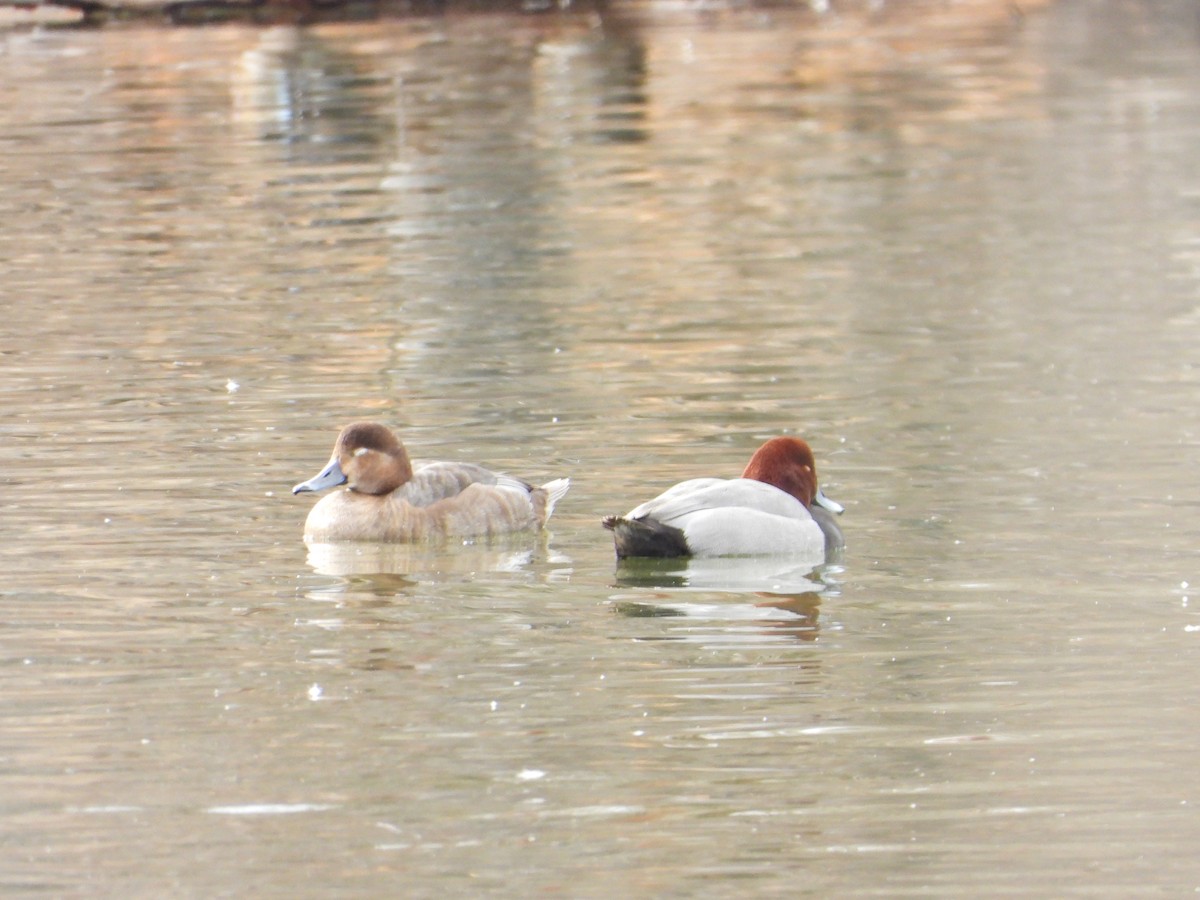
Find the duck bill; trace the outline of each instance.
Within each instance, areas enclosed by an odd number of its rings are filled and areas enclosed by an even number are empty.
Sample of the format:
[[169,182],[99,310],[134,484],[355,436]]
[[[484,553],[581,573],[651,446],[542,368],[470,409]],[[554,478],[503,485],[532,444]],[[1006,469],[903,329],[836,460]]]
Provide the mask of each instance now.
[[304,492],[314,492],[346,483],[347,479],[340,466],[335,456],[322,471],[312,478],[294,486],[292,490],[293,494]]
[[818,488],[815,496],[812,501],[822,508],[838,515],[844,513],[844,507],[840,504],[824,495],[822,491]]

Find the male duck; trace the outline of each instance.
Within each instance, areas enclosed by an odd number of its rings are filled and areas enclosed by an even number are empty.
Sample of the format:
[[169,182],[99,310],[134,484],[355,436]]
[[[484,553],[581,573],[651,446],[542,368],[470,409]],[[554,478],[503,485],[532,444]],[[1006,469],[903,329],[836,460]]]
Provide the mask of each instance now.
[[305,524],[305,539],[310,542],[364,541],[410,543],[446,537],[489,536],[543,527],[569,486],[569,479],[555,479],[539,487],[473,464],[453,462],[427,462],[413,466],[402,444],[389,429],[377,423],[351,423],[340,432],[329,464],[314,477],[293,487],[293,494],[346,484],[348,489],[325,496],[311,509]]
[[791,437],[778,437],[765,442],[755,453],[739,479],[702,478],[683,481],[624,515],[603,518],[604,527],[613,531],[617,557],[707,557],[749,555],[789,555],[822,558],[843,548],[843,535],[830,513],[843,513],[843,506],[825,497],[818,487],[813,453],[805,441]]

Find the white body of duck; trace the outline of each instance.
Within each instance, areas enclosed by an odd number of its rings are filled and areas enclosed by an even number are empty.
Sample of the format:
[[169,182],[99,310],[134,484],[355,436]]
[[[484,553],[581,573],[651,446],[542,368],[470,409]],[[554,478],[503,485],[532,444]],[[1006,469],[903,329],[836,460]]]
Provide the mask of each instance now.
[[482,537],[543,528],[558,501],[569,489],[569,479],[555,479],[538,488],[522,480],[469,463],[447,462],[411,463],[401,442],[384,426],[374,423],[355,423],[341,431],[328,465],[313,478],[294,486],[293,494],[343,485],[347,488],[325,496],[311,509],[305,524],[305,541],[316,543],[351,541],[414,543],[451,537]]
[[603,525],[613,531],[617,557],[695,557],[791,555],[822,560],[844,547],[843,535],[830,513],[842,513],[842,507],[824,496],[818,487],[812,450],[799,438],[783,437],[766,442],[754,455],[740,479],[699,478],[681,482],[623,515],[604,518]]

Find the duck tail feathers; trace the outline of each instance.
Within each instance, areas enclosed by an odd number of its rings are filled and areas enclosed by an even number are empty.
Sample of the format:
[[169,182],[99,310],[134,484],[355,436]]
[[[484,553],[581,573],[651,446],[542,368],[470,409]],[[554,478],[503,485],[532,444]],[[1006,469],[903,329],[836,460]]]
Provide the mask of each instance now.
[[540,489],[546,492],[544,522],[549,520],[557,503],[566,495],[570,487],[570,478],[558,478],[543,484]]
[[618,559],[633,557],[673,558],[692,555],[683,532],[679,529],[649,517],[633,519],[619,516],[609,516],[602,519],[602,525],[613,532],[615,548]]

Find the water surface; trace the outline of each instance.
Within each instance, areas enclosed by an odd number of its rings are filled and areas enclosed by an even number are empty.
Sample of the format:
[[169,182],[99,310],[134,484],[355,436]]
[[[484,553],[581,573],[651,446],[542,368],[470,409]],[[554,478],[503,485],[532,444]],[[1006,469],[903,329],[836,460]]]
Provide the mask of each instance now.
[[[958,896],[1176,893],[1200,887],[1194,778],[1197,642],[1196,337],[1200,322],[1200,53],[1190,3],[1061,2],[1023,8],[941,4],[830,11],[639,5],[594,14],[461,16],[305,29],[14,31],[0,35],[0,222],[6,319],[0,329],[2,700],[0,707],[0,882],[7,893],[64,896],[520,896]],[[565,474],[574,484],[546,536],[491,545],[311,553],[299,538],[310,500],[287,490],[323,465],[339,425],[369,417],[401,429],[414,457],[476,460],[539,481]],[[599,521],[692,474],[736,475],[761,440],[784,431],[812,440],[826,492],[845,504],[846,559],[817,573],[749,565],[618,567]]]

